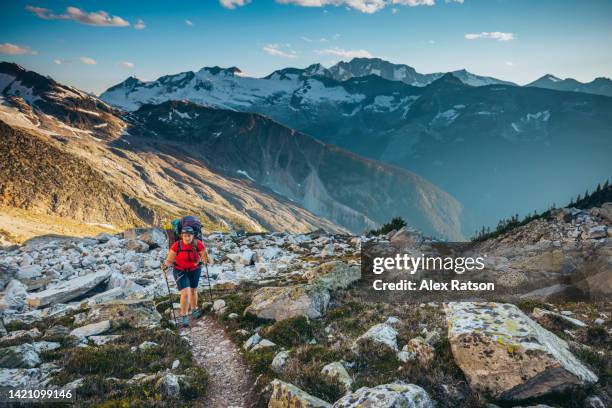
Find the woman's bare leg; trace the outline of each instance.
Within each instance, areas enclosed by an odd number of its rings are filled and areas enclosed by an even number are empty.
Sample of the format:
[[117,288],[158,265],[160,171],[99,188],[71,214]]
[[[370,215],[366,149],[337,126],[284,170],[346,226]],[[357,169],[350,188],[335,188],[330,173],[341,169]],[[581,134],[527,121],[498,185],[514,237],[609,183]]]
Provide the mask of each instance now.
[[191,311],[197,309],[198,305],[198,297],[197,288],[189,288],[190,292],[189,302]]
[[187,315],[189,311],[188,310],[188,300],[190,288],[185,288],[181,290],[180,295],[180,315],[183,316]]

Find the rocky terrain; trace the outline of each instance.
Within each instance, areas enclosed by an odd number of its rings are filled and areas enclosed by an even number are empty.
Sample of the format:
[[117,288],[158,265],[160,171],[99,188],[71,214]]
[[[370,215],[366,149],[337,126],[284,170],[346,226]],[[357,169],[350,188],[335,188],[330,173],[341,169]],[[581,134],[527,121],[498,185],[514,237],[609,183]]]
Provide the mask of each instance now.
[[[397,215],[403,216],[424,231],[452,239],[462,239],[461,205],[452,197],[420,177],[408,171],[367,159],[319,141],[257,114],[249,114],[175,101],[143,107],[136,112],[124,113],[87,94],[67,94],[68,89],[50,79],[12,64],[0,63],[0,152],[10,159],[0,163],[0,205],[11,210],[3,211],[0,220],[0,235],[5,240],[23,242],[41,221],[52,232],[58,232],[61,225],[71,220],[117,232],[134,225],[158,225],[166,219],[189,213],[198,213],[210,230],[284,231],[297,233],[323,228],[329,231],[361,233]],[[92,195],[100,195],[99,205],[90,205]],[[38,215],[38,223],[25,221],[33,214]],[[14,209],[28,211],[25,217],[14,214]],[[38,159],[31,165],[32,156]]]
[[[162,232],[156,229],[131,230],[119,235],[100,234],[94,238],[42,237],[18,246],[0,248],[2,332],[0,343],[0,383],[12,386],[61,386],[75,389],[83,406],[131,400],[146,406],[219,404],[226,383],[248,388],[252,396],[238,403],[243,406],[298,407],[412,406],[417,407],[604,407],[612,404],[610,345],[612,307],[606,294],[610,284],[610,203],[590,210],[563,209],[479,245],[506,274],[491,273],[491,278],[503,286],[528,280],[544,286],[553,281],[577,290],[546,290],[542,296],[534,296],[533,286],[514,285],[517,290],[493,301],[470,294],[469,298],[450,302],[391,302],[362,298],[359,284],[365,272],[360,267],[362,246],[371,243],[408,249],[435,242],[409,228],[369,237],[325,233],[289,234],[208,233],[204,238],[214,262],[209,268],[213,291],[201,286],[200,299],[208,314],[189,329],[176,333],[171,312],[176,297],[169,299],[160,267],[167,246]],[[594,267],[581,261],[582,251],[597,260],[597,273],[588,271]],[[566,259],[562,263],[537,263],[538,259]],[[591,278],[589,290],[577,291]],[[559,283],[558,274],[574,278]],[[205,342],[210,334],[214,344]],[[524,268],[528,260],[534,267]]]

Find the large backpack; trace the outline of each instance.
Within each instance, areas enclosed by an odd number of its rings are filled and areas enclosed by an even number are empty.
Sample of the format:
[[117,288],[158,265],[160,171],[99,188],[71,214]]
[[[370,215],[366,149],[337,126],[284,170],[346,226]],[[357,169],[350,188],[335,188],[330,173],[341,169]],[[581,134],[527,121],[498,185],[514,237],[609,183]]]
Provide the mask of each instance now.
[[182,230],[186,227],[190,227],[194,230],[195,234],[195,238],[201,241],[202,239],[202,228],[200,220],[194,216],[186,216],[179,219],[176,219],[171,222],[171,228],[166,230],[168,236],[169,246],[171,246],[175,241],[179,240]]

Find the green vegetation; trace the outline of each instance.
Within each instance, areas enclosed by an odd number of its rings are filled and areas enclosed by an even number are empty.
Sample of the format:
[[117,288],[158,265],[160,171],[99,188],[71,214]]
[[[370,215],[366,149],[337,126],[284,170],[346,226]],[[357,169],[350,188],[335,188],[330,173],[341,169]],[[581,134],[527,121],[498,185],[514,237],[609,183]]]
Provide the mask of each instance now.
[[383,235],[388,233],[394,230],[398,230],[407,225],[403,218],[398,216],[393,218],[390,222],[385,224],[378,229],[369,231],[371,235]]
[[279,321],[262,331],[262,335],[280,346],[288,348],[306,343],[313,338],[313,329],[310,321],[307,317],[299,316]]
[[[541,213],[534,211],[533,214],[527,214],[521,221],[518,214],[513,215],[508,219],[501,219],[498,224],[494,231],[487,227],[483,227],[470,239],[474,242],[480,242],[497,237],[537,219],[546,219],[550,217],[553,210],[555,210],[554,203],[549,209]],[[599,183],[592,193],[586,191],[583,198],[579,195],[566,206],[583,209],[588,209],[593,207],[600,206],[604,203],[612,201],[612,188],[607,179],[602,188]]]

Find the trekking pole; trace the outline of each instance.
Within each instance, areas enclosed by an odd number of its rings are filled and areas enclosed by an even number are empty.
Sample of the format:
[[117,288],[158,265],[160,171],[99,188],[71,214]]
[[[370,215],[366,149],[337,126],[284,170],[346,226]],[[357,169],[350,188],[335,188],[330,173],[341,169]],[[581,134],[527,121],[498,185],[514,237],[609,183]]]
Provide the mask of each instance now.
[[178,330],[179,327],[174,308],[169,284],[166,272],[167,267],[163,269],[162,269],[166,284],[168,290],[172,313],[175,324],[175,328]]
[[210,299],[211,303],[213,301],[213,297],[211,285],[210,278],[208,270],[208,265],[209,264],[205,263],[205,270],[208,283],[208,286]]

